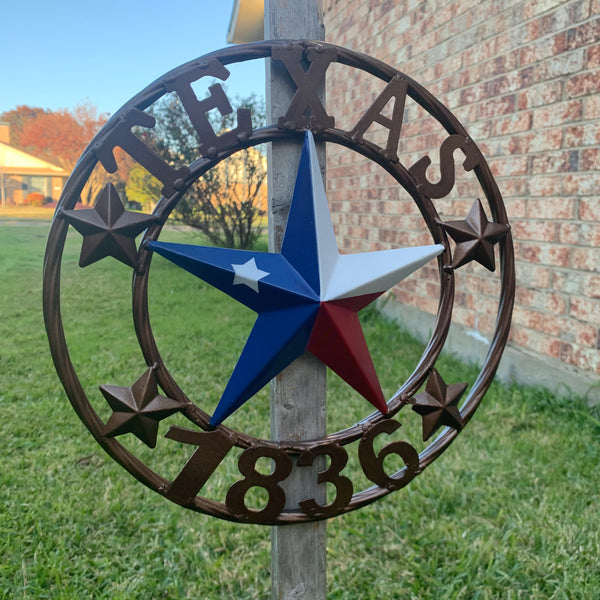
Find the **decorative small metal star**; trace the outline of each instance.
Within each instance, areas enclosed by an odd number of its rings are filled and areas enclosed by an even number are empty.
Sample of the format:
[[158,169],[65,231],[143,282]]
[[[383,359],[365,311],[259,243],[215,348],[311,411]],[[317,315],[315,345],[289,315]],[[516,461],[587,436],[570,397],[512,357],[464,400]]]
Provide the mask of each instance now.
[[425,391],[409,399],[408,403],[413,405],[413,410],[423,417],[423,442],[428,439],[443,425],[459,430],[464,426],[464,424],[457,405],[468,384],[462,383],[446,385],[436,369],[434,368],[428,378]]
[[488,221],[480,200],[476,199],[473,204],[466,219],[462,221],[448,221],[441,224],[455,242],[456,246],[453,257],[452,267],[457,268],[473,260],[478,262],[491,271],[495,271],[494,245],[507,235],[510,228],[508,225]]
[[135,242],[135,238],[150,225],[155,222],[155,216],[137,213],[125,210],[117,191],[111,183],[107,183],[97,197],[94,208],[90,209],[70,210],[63,211],[65,218],[84,238],[79,263],[79,267],[85,267],[107,256],[111,256],[135,269],[137,262],[137,250]]
[[152,449],[156,446],[159,422],[183,408],[181,403],[158,394],[157,380],[153,368],[149,368],[131,387],[103,385],[99,388],[114,412],[111,416],[105,426],[104,436],[113,437],[127,433],[132,433]]

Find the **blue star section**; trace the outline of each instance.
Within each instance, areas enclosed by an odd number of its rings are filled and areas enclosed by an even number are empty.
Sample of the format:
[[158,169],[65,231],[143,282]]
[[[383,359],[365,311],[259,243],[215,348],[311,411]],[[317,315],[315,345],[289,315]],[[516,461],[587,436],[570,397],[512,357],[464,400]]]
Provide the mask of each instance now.
[[156,242],[149,242],[149,248],[225,293],[259,314],[230,379],[210,421],[216,427],[307,349],[324,362],[382,412],[388,411],[356,313],[386,290],[443,251],[443,246],[437,245],[352,255],[339,255],[312,134],[306,131],[305,139],[281,253],[277,254]]
[[282,370],[305,352],[319,308],[319,302],[303,306],[299,306],[278,311],[271,311],[260,313],[220,401],[210,421],[211,425],[219,424],[261,389]]
[[[150,242],[149,247],[155,252],[225,293],[258,313],[286,308],[319,301],[319,297],[293,268],[281,254],[248,251],[159,242]],[[258,292],[247,285],[236,283],[236,267],[254,259],[257,269],[269,273],[257,281]]]

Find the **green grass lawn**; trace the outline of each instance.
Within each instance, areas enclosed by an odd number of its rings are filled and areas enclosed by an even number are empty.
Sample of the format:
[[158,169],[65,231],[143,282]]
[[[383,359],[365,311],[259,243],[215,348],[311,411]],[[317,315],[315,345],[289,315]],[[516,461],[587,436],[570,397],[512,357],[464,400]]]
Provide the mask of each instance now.
[[[41,312],[41,269],[48,225],[26,224],[20,226],[0,225],[0,366],[1,370],[0,403],[0,599],[22,599],[264,599],[270,596],[269,528],[231,524],[181,509],[138,483],[102,451],[73,412],[51,363]],[[472,422],[445,454],[407,487],[362,510],[331,520],[328,525],[328,598],[333,600],[380,599],[600,599],[600,425],[580,403],[533,389],[493,385]],[[163,261],[156,261],[152,273],[150,309],[157,340],[176,379],[208,400],[216,399],[252,324],[253,315],[231,303],[226,323],[218,323],[217,312],[225,301],[214,290]],[[81,237],[71,234],[63,263],[64,313],[67,339],[84,387],[103,410],[98,384],[131,385],[145,367],[133,335],[130,312],[130,269],[109,259],[80,270],[77,265]],[[387,394],[411,371],[422,349],[418,343],[370,311],[363,322]],[[365,407],[333,376],[327,405],[332,426],[365,416]],[[244,418],[252,433],[262,434],[268,419],[268,394],[264,391],[248,405]],[[446,381],[472,381],[477,370],[445,357],[438,363]],[[187,233],[170,233],[171,239],[189,240]],[[419,423],[415,421],[402,427],[410,434]]]
[[10,206],[0,207],[0,221],[23,220],[38,220],[49,221],[52,217],[54,213],[54,209],[47,206],[37,207],[18,205],[20,206]]

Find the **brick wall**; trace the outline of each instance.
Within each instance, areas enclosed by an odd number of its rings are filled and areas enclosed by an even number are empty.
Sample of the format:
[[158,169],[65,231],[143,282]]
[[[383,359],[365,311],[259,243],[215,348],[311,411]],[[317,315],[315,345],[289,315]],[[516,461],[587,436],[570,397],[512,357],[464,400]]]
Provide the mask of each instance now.
[[[600,88],[600,0],[485,0],[478,2],[459,0],[323,0],[327,41],[369,54],[399,69],[426,87],[454,112],[484,153],[500,187],[513,229],[517,265],[517,290],[511,344],[593,374],[600,373]],[[328,148],[328,186],[340,245],[350,250],[374,250],[429,241],[414,206],[378,168],[345,150]],[[453,319],[486,335],[493,329],[499,276],[468,264],[458,278],[459,301]],[[350,122],[356,120],[382,90],[341,68],[328,71],[328,106],[331,114],[346,113]],[[410,165],[425,153],[437,156],[444,133],[419,107],[407,105],[399,149],[400,160]],[[474,197],[482,195],[473,177],[457,167],[457,183],[449,196],[435,203],[444,220],[465,218]],[[394,292],[400,302],[434,313],[437,271],[430,267],[426,277],[411,278]],[[372,131],[373,141],[382,132]]]

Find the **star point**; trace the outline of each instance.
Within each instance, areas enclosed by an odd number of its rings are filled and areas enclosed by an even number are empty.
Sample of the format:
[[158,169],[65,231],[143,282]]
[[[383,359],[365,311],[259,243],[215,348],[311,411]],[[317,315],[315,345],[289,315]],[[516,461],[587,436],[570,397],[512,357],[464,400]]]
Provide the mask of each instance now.
[[137,248],[135,242],[135,238],[150,225],[155,222],[155,216],[127,211],[124,207],[115,188],[111,183],[107,183],[97,197],[93,209],[65,210],[63,213],[67,221],[83,236],[83,240],[79,263],[81,267],[87,266],[103,258],[110,256],[133,268],[137,266]]

